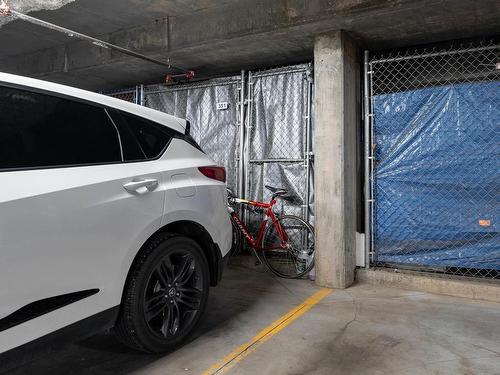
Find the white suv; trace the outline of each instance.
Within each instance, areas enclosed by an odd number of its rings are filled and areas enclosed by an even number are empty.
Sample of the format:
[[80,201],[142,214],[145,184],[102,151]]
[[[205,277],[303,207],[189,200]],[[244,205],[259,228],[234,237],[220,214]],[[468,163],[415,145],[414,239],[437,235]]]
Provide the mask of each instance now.
[[113,327],[119,338],[130,346],[146,352],[163,352],[178,344],[195,327],[206,305],[209,287],[217,284],[221,276],[225,257],[230,248],[232,232],[226,206],[225,169],[216,166],[189,135],[189,123],[166,114],[110,97],[65,86],[0,72],[0,354],[0,362],[62,337],[77,338],[100,329]]

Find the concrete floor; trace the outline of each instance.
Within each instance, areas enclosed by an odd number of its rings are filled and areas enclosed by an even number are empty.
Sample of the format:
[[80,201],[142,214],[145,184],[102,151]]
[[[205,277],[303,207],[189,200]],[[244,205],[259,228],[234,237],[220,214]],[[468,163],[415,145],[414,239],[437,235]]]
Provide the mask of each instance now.
[[[298,319],[259,347],[227,372],[229,374],[273,374],[500,374],[500,304],[388,288],[363,284],[344,290],[336,290]],[[251,270],[237,266],[228,269],[220,286],[212,290],[208,311],[199,328],[188,343],[177,350],[164,356],[148,356],[132,352],[118,343],[110,335],[102,334],[75,344],[8,373],[9,375],[44,374],[163,374],[200,374],[254,336],[261,330],[320,289],[310,281],[276,279],[262,269]]]

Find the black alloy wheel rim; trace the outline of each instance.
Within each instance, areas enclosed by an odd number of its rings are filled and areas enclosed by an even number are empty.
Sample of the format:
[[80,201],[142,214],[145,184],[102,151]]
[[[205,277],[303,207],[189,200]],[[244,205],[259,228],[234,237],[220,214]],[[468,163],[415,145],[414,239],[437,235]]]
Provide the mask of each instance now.
[[200,310],[203,296],[204,284],[202,271],[192,253],[186,250],[178,250],[167,255],[161,260],[151,274],[146,285],[144,300],[144,316],[149,329],[156,335],[164,339],[179,336],[196,318]]

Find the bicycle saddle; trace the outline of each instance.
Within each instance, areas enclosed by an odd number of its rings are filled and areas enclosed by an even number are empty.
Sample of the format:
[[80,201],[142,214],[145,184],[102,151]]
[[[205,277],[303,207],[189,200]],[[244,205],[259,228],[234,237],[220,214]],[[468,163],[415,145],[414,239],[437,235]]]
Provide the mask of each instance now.
[[287,194],[288,193],[285,189],[281,188],[278,188],[267,185],[264,186],[274,194],[278,196],[282,196]]

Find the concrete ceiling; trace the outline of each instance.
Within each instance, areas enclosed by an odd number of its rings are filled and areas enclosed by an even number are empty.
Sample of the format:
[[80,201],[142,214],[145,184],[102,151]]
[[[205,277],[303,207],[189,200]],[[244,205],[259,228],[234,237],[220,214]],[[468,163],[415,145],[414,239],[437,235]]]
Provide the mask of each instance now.
[[[175,17],[185,15],[215,6],[224,6],[232,0],[214,1],[184,0],[47,0],[10,0],[9,5],[16,10],[55,24],[96,37],[103,36],[116,31],[150,23],[168,16]],[[7,18],[0,18],[0,45],[4,46],[0,54],[1,58],[13,55],[29,53],[60,44],[68,43],[68,37],[62,34],[48,30],[32,24],[11,17]]]
[[[46,1],[50,10],[33,11],[29,15],[127,47],[160,59],[169,59],[173,64],[195,69],[199,75],[204,77],[251,68],[298,62],[311,59],[314,35],[337,29],[347,30],[357,39],[361,47],[373,49],[397,47],[496,34],[500,29],[500,2],[495,0],[300,0],[138,0],[55,0],[61,7],[54,9],[54,1]],[[33,76],[92,89],[106,89],[141,83],[159,82],[167,71],[161,67],[89,45],[85,42],[75,41],[61,34],[17,20],[0,27],[0,70]],[[18,0],[18,4],[37,6],[32,9],[43,9],[43,1]],[[16,10],[16,1],[10,0],[11,6]]]

